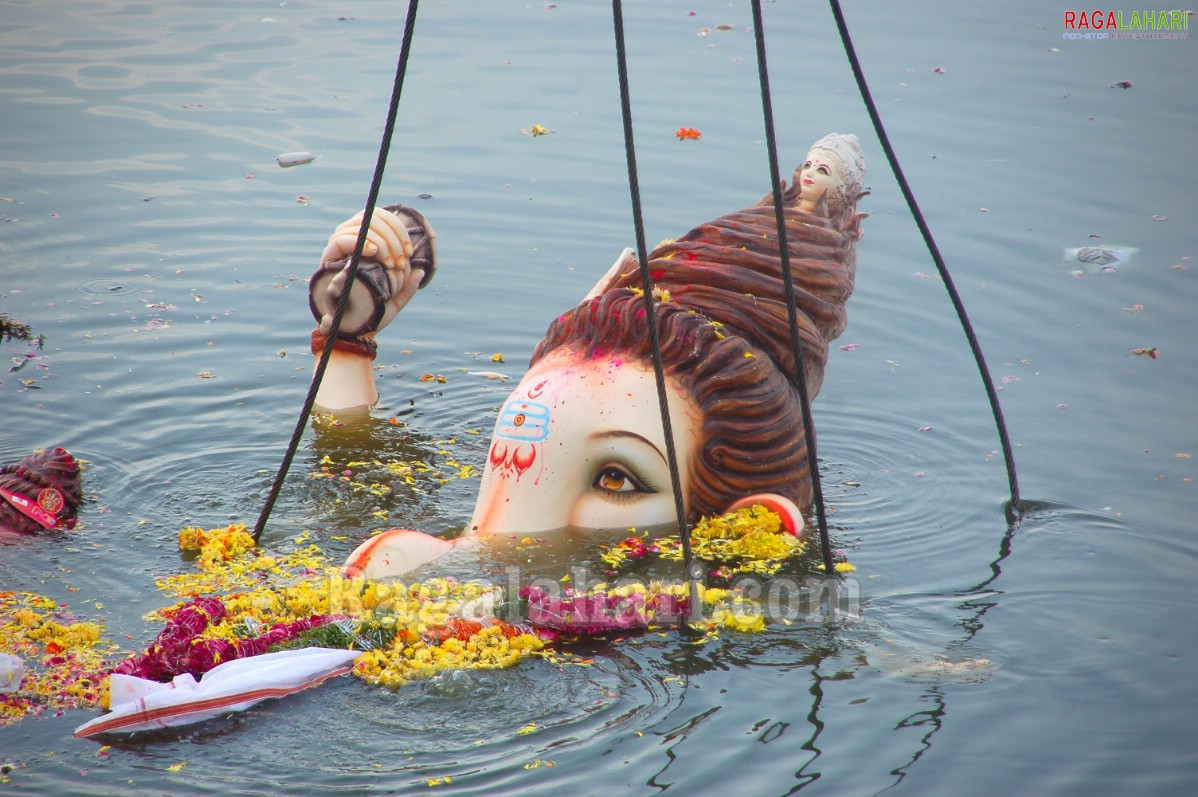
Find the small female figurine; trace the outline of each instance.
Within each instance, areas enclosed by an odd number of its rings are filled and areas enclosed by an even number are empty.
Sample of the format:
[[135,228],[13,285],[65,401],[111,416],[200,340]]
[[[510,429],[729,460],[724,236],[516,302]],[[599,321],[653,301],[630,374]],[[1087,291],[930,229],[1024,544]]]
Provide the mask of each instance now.
[[863,190],[864,158],[856,135],[832,133],[822,138],[811,147],[803,164],[795,171],[793,185],[799,191],[797,208],[802,211],[824,215],[842,209],[848,204],[855,205]]

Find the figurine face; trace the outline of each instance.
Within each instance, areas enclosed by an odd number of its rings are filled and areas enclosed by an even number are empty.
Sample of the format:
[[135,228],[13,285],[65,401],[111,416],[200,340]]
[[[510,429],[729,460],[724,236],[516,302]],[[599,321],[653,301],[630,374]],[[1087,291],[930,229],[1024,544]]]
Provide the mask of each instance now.
[[[497,421],[471,525],[470,533],[534,533],[571,527],[578,529],[622,529],[672,522],[676,516],[653,369],[617,356],[584,360],[583,355],[563,347],[540,361],[527,373],[503,407]],[[668,401],[680,474],[685,493],[700,422],[698,413],[672,378],[666,375]]]
[[801,185],[801,199],[806,203],[816,204],[825,194],[839,186],[842,181],[839,162],[827,152],[819,149],[813,149],[808,152],[807,159],[801,169],[800,179]]

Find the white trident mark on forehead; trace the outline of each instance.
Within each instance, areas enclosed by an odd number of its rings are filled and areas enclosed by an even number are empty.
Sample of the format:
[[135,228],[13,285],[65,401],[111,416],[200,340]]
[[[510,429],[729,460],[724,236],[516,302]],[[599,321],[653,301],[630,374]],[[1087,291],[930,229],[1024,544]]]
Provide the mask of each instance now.
[[549,431],[550,408],[545,404],[512,398],[502,410],[494,433],[495,437],[526,442],[540,442],[547,438]]

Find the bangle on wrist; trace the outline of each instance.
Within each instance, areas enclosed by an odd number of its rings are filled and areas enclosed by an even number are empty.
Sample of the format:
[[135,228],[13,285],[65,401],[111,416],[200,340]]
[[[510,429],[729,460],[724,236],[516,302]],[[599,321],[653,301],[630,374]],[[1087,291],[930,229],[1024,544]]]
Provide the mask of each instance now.
[[[343,337],[339,334],[333,343],[334,350],[366,357],[373,360],[377,357],[377,343],[372,337],[362,336]],[[313,330],[311,338],[311,352],[318,357],[328,344],[328,336],[318,328]]]

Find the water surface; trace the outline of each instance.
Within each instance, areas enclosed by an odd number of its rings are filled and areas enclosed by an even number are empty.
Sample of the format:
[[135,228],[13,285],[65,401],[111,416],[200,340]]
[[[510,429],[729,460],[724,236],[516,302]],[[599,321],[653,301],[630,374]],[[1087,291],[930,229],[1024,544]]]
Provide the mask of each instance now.
[[[0,758],[26,765],[11,777],[24,793],[318,794],[351,791],[422,793],[427,777],[452,776],[452,793],[649,793],[1177,794],[1198,777],[1193,747],[1195,624],[1188,612],[1195,572],[1195,274],[1196,51],[1194,41],[1062,41],[1062,7],[1021,1],[999,10],[938,1],[845,8],[857,48],[891,138],[977,329],[1006,413],[1029,513],[1012,529],[1005,518],[1006,481],[993,424],[966,342],[869,124],[826,6],[788,1],[764,6],[781,160],[793,165],[811,141],[832,130],[861,135],[872,189],[848,331],[834,350],[815,414],[833,532],[854,563],[861,615],[692,645],[672,634],[595,647],[592,668],[529,662],[511,671],[452,674],[390,694],[349,679],[212,724],[115,743],[106,756],[71,734],[86,712],[0,729]],[[403,3],[225,3],[5,2],[0,25],[0,309],[33,325],[48,344],[18,371],[0,373],[0,462],[58,444],[88,461],[83,525],[73,533],[2,541],[0,588],[38,590],[104,619],[112,636],[140,648],[158,631],[141,616],[165,602],[153,580],[186,568],[175,547],[179,528],[255,520],[306,392],[310,367],[305,284],[329,230],[365,202],[402,32]],[[520,370],[553,314],[575,303],[632,237],[609,8],[603,3],[444,2],[422,7],[383,197],[417,205],[437,226],[443,263],[435,281],[383,335],[377,421],[358,431],[309,430],[264,539],[276,545],[307,529],[337,558],[374,530],[397,524],[441,533],[466,521],[477,481],[457,482],[372,503],[307,478],[323,459],[451,457],[480,466],[493,414],[510,385],[467,375],[465,370]],[[755,200],[769,189],[748,4],[629,3],[625,11],[642,199],[651,243]],[[1131,262],[1077,276],[1065,250],[1102,243],[1136,248]],[[302,149],[318,156],[311,164],[280,170],[274,157]],[[991,663],[987,668],[945,673],[938,661]],[[674,139],[682,126],[702,130],[699,142]],[[535,139],[519,132],[535,123],[554,131]],[[28,348],[2,344],[18,365]]]

